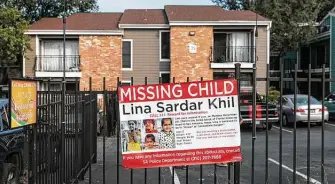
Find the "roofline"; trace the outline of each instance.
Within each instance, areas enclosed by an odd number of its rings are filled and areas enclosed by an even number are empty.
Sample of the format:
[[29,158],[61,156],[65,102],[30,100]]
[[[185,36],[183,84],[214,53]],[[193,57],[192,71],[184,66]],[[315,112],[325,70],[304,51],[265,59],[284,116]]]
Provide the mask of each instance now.
[[163,28],[168,28],[170,27],[169,24],[119,24],[119,26],[117,26],[121,29],[128,28],[132,29],[130,28],[141,28],[145,29],[152,28],[158,29]]
[[[66,30],[66,35],[122,35],[124,34],[123,30]],[[29,31],[25,32],[26,35],[63,35],[63,30],[27,30]]]
[[319,24],[321,24],[330,16],[335,16],[335,13],[333,12],[329,12],[320,22]]
[[[171,21],[169,22],[171,26],[191,26],[208,25],[228,25],[226,26],[233,25],[256,25],[256,21],[236,21],[230,20],[232,21]],[[271,26],[272,22],[273,21],[257,21],[257,25],[262,25]]]

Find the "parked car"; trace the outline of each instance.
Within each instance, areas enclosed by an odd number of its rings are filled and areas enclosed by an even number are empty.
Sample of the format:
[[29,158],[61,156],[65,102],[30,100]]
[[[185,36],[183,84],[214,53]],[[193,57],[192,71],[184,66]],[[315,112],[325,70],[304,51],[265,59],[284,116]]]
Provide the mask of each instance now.
[[[315,123],[321,125],[322,119],[322,112],[324,109],[324,121],[328,121],[329,117],[328,108],[326,107],[323,108],[321,102],[312,96],[310,96],[310,122]],[[294,95],[283,95],[282,98],[282,122],[283,126],[287,126],[293,123],[294,123]],[[308,95],[298,94],[297,93],[296,104],[296,122],[308,122]],[[278,100],[277,106],[280,112],[280,101]]]
[[324,100],[324,104],[328,109],[329,117],[330,119],[334,119],[335,117],[335,93],[330,93]]
[[[24,146],[30,146],[29,151],[30,150],[28,158],[32,163],[32,152],[33,146],[32,142],[32,137],[30,137],[29,144],[25,145],[24,134],[24,128],[9,129],[9,111],[8,107],[9,99],[0,99],[0,110],[1,114],[0,123],[0,184],[19,184],[19,177],[23,175],[24,169]],[[36,137],[37,144],[41,143],[44,146],[40,146],[38,151],[41,153],[50,153],[51,158],[48,161],[48,157],[42,157],[38,158],[36,163],[40,170],[42,172],[47,169],[45,165],[49,165],[50,171],[53,172],[59,169],[59,164],[61,148],[60,141],[60,131],[55,125],[51,124],[47,124],[40,119],[39,120],[39,125],[43,127],[38,129],[38,133]],[[52,147],[45,146],[45,141],[45,140],[49,139]],[[46,130],[54,130],[51,132]],[[31,132],[31,129],[26,130]]]
[[[273,123],[277,123],[279,119],[277,110],[276,105],[269,103],[266,105],[266,102],[263,101],[261,96],[257,91],[256,94],[256,126],[261,128],[266,129],[266,119],[268,119],[268,129],[270,130],[272,129],[272,125]],[[246,126],[252,126],[252,115],[253,107],[252,103],[253,101],[252,88],[241,88],[241,91],[239,96],[240,98],[240,110],[243,121],[243,125]],[[268,107],[268,114],[266,111],[266,106]]]
[[8,99],[0,99],[0,108],[2,117],[0,119],[0,184],[19,184],[19,178],[23,171],[23,158],[24,136],[22,128],[11,130],[9,129],[8,112]]

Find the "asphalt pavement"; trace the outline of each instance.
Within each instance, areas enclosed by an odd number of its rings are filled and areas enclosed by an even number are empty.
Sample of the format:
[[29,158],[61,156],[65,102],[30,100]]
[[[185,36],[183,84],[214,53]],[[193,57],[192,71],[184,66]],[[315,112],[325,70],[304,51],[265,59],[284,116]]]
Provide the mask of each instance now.
[[[268,133],[268,158],[266,158],[266,131],[262,130],[257,130],[255,139],[254,156],[254,164],[252,161],[252,141],[253,139],[251,129],[242,129],[242,141],[243,161],[241,165],[241,171],[240,184],[247,184],[251,183],[253,173],[254,175],[254,184],[279,184],[281,179],[282,184],[289,184],[293,183],[293,175],[296,175],[296,183],[306,183],[308,176],[308,164],[307,160],[308,152],[308,129],[307,125],[298,125],[296,132],[296,168],[297,172],[293,174],[294,164],[294,129],[291,127],[285,127],[280,131],[279,125],[275,125]],[[174,169],[170,168],[152,169],[143,170],[145,169],[127,170],[119,165],[119,184],[146,184],[173,184],[186,184],[187,182],[191,184],[201,184],[201,179],[203,184],[209,184],[218,183],[233,183],[233,169],[231,166],[231,180],[229,181],[229,176],[228,167],[220,167],[212,165],[203,165],[201,178],[200,166],[190,166],[188,170],[188,178],[186,169]],[[321,159],[322,127],[316,126],[311,126],[310,133],[310,175],[309,179],[310,183],[321,184],[321,172],[322,168]],[[335,183],[335,123],[327,123],[324,127],[324,156],[325,162],[324,166],[325,174],[325,183],[331,184]],[[105,179],[106,183],[117,183],[117,167],[116,138],[106,138],[106,149],[105,156],[106,160],[105,171]],[[99,184],[103,183],[103,150],[102,137],[98,138],[98,163],[91,166],[93,184]],[[89,172],[88,171],[82,184],[88,183]],[[282,145],[282,164],[280,167],[280,145]],[[268,179],[266,182],[266,160],[268,163]],[[280,138],[282,132],[282,144],[280,144]],[[280,168],[282,171],[282,177],[280,177]],[[252,169],[254,167],[254,174]]]

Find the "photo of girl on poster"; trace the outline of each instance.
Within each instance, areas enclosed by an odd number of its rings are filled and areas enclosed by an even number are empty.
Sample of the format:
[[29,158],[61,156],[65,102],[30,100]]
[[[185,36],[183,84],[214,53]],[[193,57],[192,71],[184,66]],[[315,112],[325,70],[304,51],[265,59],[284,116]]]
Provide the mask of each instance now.
[[124,123],[123,126],[124,130],[123,131],[123,137],[125,141],[126,145],[123,147],[123,151],[125,152],[134,151],[141,151],[141,132],[139,128],[138,130],[138,122],[133,120],[131,120],[127,122],[122,122]]
[[164,118],[161,120],[162,130],[159,134],[159,148],[162,149],[170,149],[175,148],[175,136],[172,130],[172,119],[170,118]]
[[151,150],[156,149],[159,147],[157,146],[158,144],[156,140],[156,138],[154,134],[147,134],[145,138],[145,141],[144,150]]

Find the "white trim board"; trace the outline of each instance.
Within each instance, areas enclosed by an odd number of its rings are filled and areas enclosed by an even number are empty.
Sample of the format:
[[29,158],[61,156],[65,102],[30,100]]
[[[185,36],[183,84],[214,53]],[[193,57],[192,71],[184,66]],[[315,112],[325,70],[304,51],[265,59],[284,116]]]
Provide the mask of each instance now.
[[270,64],[270,28],[268,25],[267,30],[267,64]]
[[169,24],[119,24],[119,26],[117,26],[121,29],[129,29],[134,28],[138,29],[136,28],[147,29],[161,29],[170,28]]
[[[66,30],[66,35],[117,35],[121,36],[124,34],[123,30]],[[24,34],[31,35],[63,35],[63,30],[29,30]]]
[[[50,78],[59,77],[63,77],[63,72],[35,72],[35,76],[38,77],[46,77]],[[65,77],[70,78],[80,78],[82,77],[82,73],[80,72],[66,72],[65,75]]]
[[131,82],[131,80],[122,80],[120,81],[122,86],[122,83],[126,83],[130,85],[132,85]]
[[[122,66],[122,71],[133,71],[133,54],[134,56],[133,49],[134,51],[133,46],[133,39],[122,39],[122,44],[123,46],[123,42],[130,42],[130,50],[131,54],[130,59],[130,63],[131,67],[129,68],[123,68]],[[123,58],[121,58],[122,62],[121,63],[123,66]],[[123,48],[122,49],[123,51]],[[122,54],[123,56],[123,53]]]
[[[214,69],[234,69],[235,67],[235,62],[231,62],[229,63],[211,63],[211,68]],[[241,69],[251,69],[253,68],[253,64],[255,63],[241,63]]]
[[[210,25],[224,25],[228,26],[239,25],[246,26],[250,25],[254,26],[256,25],[256,21],[170,21],[170,26],[189,26]],[[257,25],[264,25],[272,27],[271,26],[272,21],[257,21]]]
[[171,72],[169,71],[160,71],[159,73],[160,75],[158,76],[162,77],[162,74],[171,74]]

